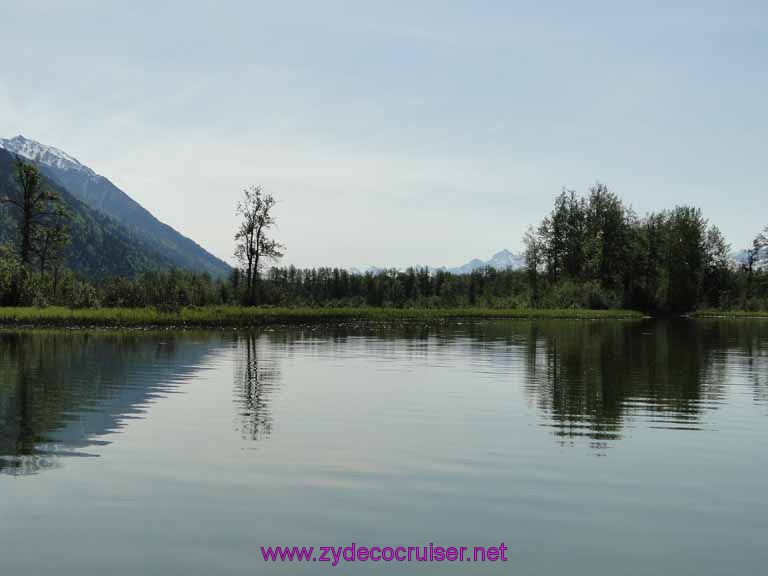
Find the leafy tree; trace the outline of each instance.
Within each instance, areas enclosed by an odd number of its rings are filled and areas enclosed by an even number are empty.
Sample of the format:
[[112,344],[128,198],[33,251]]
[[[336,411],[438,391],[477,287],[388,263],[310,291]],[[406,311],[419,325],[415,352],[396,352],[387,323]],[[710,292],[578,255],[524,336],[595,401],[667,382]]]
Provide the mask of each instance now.
[[54,292],[57,288],[59,275],[63,261],[63,250],[70,240],[68,222],[69,216],[63,206],[57,205],[54,213],[48,220],[47,225],[38,229],[33,243],[35,255],[37,256],[41,276],[50,268],[53,274]]
[[664,249],[667,231],[667,215],[663,213],[649,214],[640,225],[640,251],[633,256],[641,260],[642,285],[639,290],[640,296],[640,305],[646,309],[658,307],[660,290],[662,285],[662,275],[664,259]]
[[591,188],[588,202],[586,208],[586,219],[588,252],[587,256],[590,268],[590,277],[598,279],[604,288],[614,288],[619,282],[620,276],[628,263],[628,221],[631,216],[619,198],[608,190],[606,185],[598,183]]
[[764,248],[768,247],[768,226],[763,233],[757,234],[753,240],[752,244],[746,251],[746,256],[744,264],[744,271],[746,275],[746,300],[753,297],[754,279],[757,269],[761,263],[761,258]]
[[539,275],[543,264],[544,254],[544,243],[532,226],[529,226],[523,238],[525,266],[531,293],[531,299],[534,305],[538,304],[540,295],[539,290],[540,285],[539,280]]
[[720,307],[724,301],[727,294],[730,289],[730,246],[726,241],[720,230],[713,225],[707,229],[705,237],[705,259],[703,285],[704,297],[707,305],[713,307]]
[[578,198],[574,190],[569,190],[566,196],[564,204],[565,208],[565,225],[562,243],[564,247],[563,262],[562,267],[567,277],[576,279],[582,277],[584,270],[584,247],[586,236],[586,207],[583,199]]
[[703,217],[700,209],[686,206],[678,206],[671,212],[668,221],[666,274],[667,280],[666,305],[670,310],[679,311],[689,310],[699,302],[705,263],[705,238],[707,223]]
[[22,267],[17,254],[8,245],[0,245],[0,306],[9,306],[18,304],[19,300],[19,284]]
[[38,243],[44,238],[48,238],[48,229],[57,227],[62,220],[58,217],[63,215],[60,197],[50,186],[44,185],[39,171],[36,166],[24,162],[20,157],[16,157],[15,166],[19,189],[18,194],[0,197],[0,203],[9,204],[17,209],[20,214],[19,227],[19,256],[23,265],[28,266],[34,254],[39,248]]
[[[554,208],[536,230],[529,229],[523,238],[529,291],[532,303],[548,306],[622,306],[653,310],[686,311],[702,304],[720,306],[729,301],[735,281],[730,265],[729,246],[717,228],[709,225],[698,208],[684,206],[640,218],[602,183],[591,187],[587,198],[578,198],[573,191],[564,191],[555,199]],[[750,262],[756,261],[760,252],[760,240],[756,240]],[[546,284],[542,286],[538,272],[541,267],[545,271]]]

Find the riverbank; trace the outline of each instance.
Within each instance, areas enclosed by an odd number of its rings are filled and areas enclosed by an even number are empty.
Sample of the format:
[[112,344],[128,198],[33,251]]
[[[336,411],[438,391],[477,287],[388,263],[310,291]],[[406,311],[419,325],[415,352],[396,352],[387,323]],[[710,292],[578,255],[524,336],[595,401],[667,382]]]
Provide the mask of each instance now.
[[696,318],[768,318],[768,311],[753,311],[727,310],[709,309],[707,310],[702,310],[691,313],[690,316]]
[[473,308],[438,309],[356,308],[291,308],[215,306],[199,308],[194,307],[184,308],[178,312],[162,312],[152,308],[117,308],[71,309],[60,307],[34,308],[0,308],[0,326],[59,327],[81,328],[94,327],[161,327],[176,328],[195,327],[208,328],[251,327],[275,325],[351,322],[384,322],[415,321],[432,323],[444,321],[486,319],[639,319],[643,317],[641,313],[627,310],[539,309],[495,309]]

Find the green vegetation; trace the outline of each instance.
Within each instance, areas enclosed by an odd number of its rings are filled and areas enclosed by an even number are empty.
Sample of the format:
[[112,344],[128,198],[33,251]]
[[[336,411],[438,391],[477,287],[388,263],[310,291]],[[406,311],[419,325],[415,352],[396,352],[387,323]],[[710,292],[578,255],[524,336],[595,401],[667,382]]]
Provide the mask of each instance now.
[[643,316],[636,311],[614,310],[589,310],[569,309],[563,310],[517,309],[456,308],[446,309],[368,308],[290,308],[224,306],[186,307],[177,312],[163,312],[153,308],[102,308],[70,309],[62,307],[10,307],[0,308],[0,326],[96,327],[246,327],[273,324],[299,324],[366,321],[381,322],[414,321],[431,323],[445,320],[514,319],[548,318],[569,319],[638,319]]
[[579,197],[572,191],[564,191],[557,197],[553,210],[536,229],[530,228],[524,239],[532,300],[537,303],[551,291],[573,284],[579,285],[592,284],[601,304],[658,312],[686,312],[700,307],[735,309],[768,309],[768,275],[759,261],[764,256],[768,242],[763,234],[757,235],[743,265],[737,267],[730,259],[730,248],[719,230],[705,219],[698,207],[680,206],[640,218],[601,183],[591,188],[588,197]]
[[[75,211],[101,216],[93,230],[96,234],[100,228],[107,228],[124,236],[136,252],[143,253],[148,260],[156,264],[155,268],[174,266],[183,269],[207,272],[214,276],[225,276],[232,270],[227,264],[209,253],[193,241],[159,220],[108,179],[95,173],[85,166],[54,154],[55,161],[46,160],[44,155],[36,165],[43,177],[52,184],[57,184],[68,193],[67,205],[74,199],[79,208]],[[19,135],[5,142],[5,150],[0,149],[0,154],[7,158],[16,151],[35,154],[36,150],[45,146]],[[78,272],[84,272],[79,266],[89,264],[89,260],[99,255],[95,251],[82,261],[74,261],[69,264]]]
[[[601,183],[591,188],[586,198],[565,190],[556,198],[553,209],[537,228],[531,227],[525,235],[525,270],[482,269],[463,275],[425,269],[385,270],[361,274],[338,268],[266,267],[280,258],[285,248],[273,238],[275,198],[258,187],[247,188],[237,210],[240,222],[234,235],[235,255],[241,265],[226,278],[175,269],[160,259],[141,260],[147,251],[131,252],[131,242],[112,232],[115,222],[97,214],[40,175],[33,165],[0,159],[0,306],[66,307],[71,311],[28,312],[29,318],[93,323],[239,325],[321,318],[329,320],[345,319],[563,316],[563,310],[617,310],[616,315],[624,317],[626,309],[651,313],[683,313],[701,309],[768,311],[768,238],[759,233],[738,266],[732,261],[729,247],[719,230],[705,219],[698,208],[683,206],[639,217]],[[107,308],[89,315],[79,310]],[[250,310],[238,306],[268,307],[264,310]],[[132,313],[114,309],[136,309]]]
[[[0,149],[0,244],[8,248],[0,258],[6,259],[11,252],[18,261],[24,261],[27,271],[48,276],[51,284],[56,285],[62,274],[69,274],[83,280],[98,282],[111,277],[134,277],[144,272],[171,268],[171,261],[156,252],[129,230],[105,214],[88,206],[73,196],[68,190],[41,174],[35,166],[26,164],[20,169],[16,158]],[[24,295],[19,291],[14,297],[20,298]]]

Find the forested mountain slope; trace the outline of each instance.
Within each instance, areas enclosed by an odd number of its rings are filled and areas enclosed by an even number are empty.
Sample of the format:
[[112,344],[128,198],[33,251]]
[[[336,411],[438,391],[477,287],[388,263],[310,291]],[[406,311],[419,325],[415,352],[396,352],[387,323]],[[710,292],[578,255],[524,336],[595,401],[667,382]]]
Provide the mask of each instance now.
[[215,276],[226,275],[230,270],[229,266],[193,241],[157,219],[147,210],[109,180],[93,171],[68,154],[56,148],[19,136],[9,139],[0,139],[0,148],[34,161],[45,175],[65,188],[73,195],[93,209],[113,218],[132,232],[147,245],[178,268],[209,273]]
[[[60,185],[44,176],[44,185],[52,188],[59,194],[68,213],[70,241],[64,250],[64,262],[65,266],[84,276],[95,279],[113,276],[133,276],[146,271],[173,267],[174,263],[125,227],[110,217],[89,207]],[[10,153],[0,148],[0,197],[18,197],[19,189],[15,171],[15,159]],[[18,210],[13,205],[1,204],[0,209],[0,244],[16,242],[19,216]]]

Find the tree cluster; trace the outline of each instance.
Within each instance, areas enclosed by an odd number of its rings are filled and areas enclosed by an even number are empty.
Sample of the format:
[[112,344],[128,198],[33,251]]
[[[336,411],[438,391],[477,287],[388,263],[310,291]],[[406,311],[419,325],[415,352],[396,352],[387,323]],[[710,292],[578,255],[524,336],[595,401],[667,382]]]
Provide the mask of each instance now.
[[285,247],[273,238],[275,198],[258,187],[247,188],[237,210],[241,222],[234,236],[238,264],[228,279],[174,269],[150,270],[134,276],[121,275],[80,277],[63,266],[61,254],[69,239],[68,216],[56,191],[48,188],[35,167],[16,160],[16,184],[10,194],[0,195],[4,205],[16,212],[17,236],[13,245],[0,245],[0,305],[64,305],[72,307],[154,307],[171,312],[185,306],[230,305],[417,307],[560,308],[629,308],[653,312],[683,312],[696,308],[768,310],[768,228],[744,251],[740,265],[733,261],[730,248],[717,227],[708,222],[697,207],[681,206],[640,217],[602,184],[595,184],[584,197],[565,190],[556,198],[552,210],[537,227],[530,227],[524,237],[525,270],[480,269],[464,276],[424,268],[392,269],[358,273],[339,268],[266,267],[281,257]]
[[[58,193],[44,182],[37,167],[17,157],[15,161],[15,174],[18,184],[10,193],[0,194],[0,203],[16,212],[18,223],[18,235],[15,251],[4,248],[0,254],[0,287],[4,287],[0,300],[10,304],[43,302],[39,287],[50,281],[53,292],[57,291],[62,267],[62,253],[69,240],[68,222],[69,216]],[[33,270],[37,270],[39,278],[33,277]]]
[[393,269],[372,271],[362,274],[339,268],[324,268],[300,269],[291,266],[286,268],[271,267],[264,279],[264,298],[266,303],[285,306],[362,306],[385,307],[424,307],[428,308],[473,306],[494,307],[521,307],[526,305],[527,286],[523,272],[509,270],[499,271],[492,268],[481,269],[465,275],[450,274],[444,271],[433,272],[425,268],[409,268],[403,271]]
[[[756,295],[754,281],[750,287],[742,286],[744,271],[732,264],[729,246],[718,228],[707,221],[697,207],[683,206],[639,217],[603,184],[596,184],[584,198],[571,191],[563,191],[556,199],[553,209],[537,228],[530,228],[524,238],[526,264],[532,303],[538,305],[546,293],[572,285],[594,285],[609,305],[652,311],[684,312],[697,307],[742,307]],[[749,275],[754,275],[764,236],[758,236]]]

